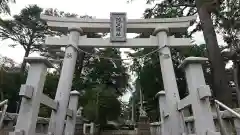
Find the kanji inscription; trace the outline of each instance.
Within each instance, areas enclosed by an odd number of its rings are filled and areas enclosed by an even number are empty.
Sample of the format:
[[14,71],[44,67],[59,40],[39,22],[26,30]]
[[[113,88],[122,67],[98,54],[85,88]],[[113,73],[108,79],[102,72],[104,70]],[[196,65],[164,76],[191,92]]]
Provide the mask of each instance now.
[[71,53],[67,53],[66,56],[66,58],[72,58],[72,54]]
[[126,24],[127,26],[126,19],[126,13],[111,13],[111,23],[110,32],[111,32],[110,36],[111,42],[125,42],[126,40],[126,32],[127,28]]

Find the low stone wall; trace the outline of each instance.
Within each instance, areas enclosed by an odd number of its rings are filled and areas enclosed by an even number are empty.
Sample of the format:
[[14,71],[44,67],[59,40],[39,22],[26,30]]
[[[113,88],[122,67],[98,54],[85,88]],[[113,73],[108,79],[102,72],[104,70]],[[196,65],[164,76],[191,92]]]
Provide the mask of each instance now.
[[[17,117],[18,115],[14,113],[7,113],[5,116],[4,121],[3,128],[0,132],[0,135],[8,135],[8,132],[10,132],[14,131],[14,126],[17,120]],[[39,117],[37,122],[36,129],[36,133],[38,133],[47,134],[48,128],[49,119],[47,118],[45,118]],[[77,117],[75,132],[75,135],[83,135],[83,121],[84,121],[82,117],[78,116]],[[0,111],[0,115],[1,117],[1,113]]]
[[9,132],[2,130],[0,131],[0,135],[9,135]]
[[161,135],[161,126],[160,122],[153,122],[155,123],[150,123],[150,131],[151,135]]
[[136,135],[137,131],[136,133],[136,130],[109,130],[107,131],[101,132],[101,135]]

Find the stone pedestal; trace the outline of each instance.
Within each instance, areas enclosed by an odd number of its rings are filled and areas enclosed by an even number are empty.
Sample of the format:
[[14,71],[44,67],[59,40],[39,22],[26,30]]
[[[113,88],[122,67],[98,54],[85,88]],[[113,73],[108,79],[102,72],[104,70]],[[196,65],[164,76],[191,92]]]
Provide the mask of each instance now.
[[137,135],[151,135],[150,130],[150,124],[147,116],[140,116],[139,121],[137,124],[138,124],[137,133]]

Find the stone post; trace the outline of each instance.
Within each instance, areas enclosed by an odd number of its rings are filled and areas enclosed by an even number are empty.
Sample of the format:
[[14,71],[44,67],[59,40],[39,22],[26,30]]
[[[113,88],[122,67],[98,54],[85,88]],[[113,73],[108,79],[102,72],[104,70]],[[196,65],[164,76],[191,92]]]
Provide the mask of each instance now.
[[[83,126],[83,134],[86,135],[92,135],[96,132],[95,129],[95,125],[92,121],[90,124],[84,123]],[[89,130],[90,131],[87,130],[88,128]]]
[[64,127],[65,119],[67,111],[68,103],[70,95],[70,93],[72,85],[73,76],[75,68],[76,61],[78,52],[77,51],[77,47],[79,40],[80,34],[82,33],[82,29],[78,28],[72,28],[68,30],[70,31],[69,38],[69,44],[66,48],[65,52],[65,56],[63,62],[60,79],[59,80],[56,94],[55,99],[59,104],[58,110],[56,111],[52,111],[52,113],[49,125],[49,132],[55,133],[53,134],[55,135],[62,135]]
[[146,112],[144,108],[144,105],[142,105],[146,102],[142,101],[140,104],[139,110],[140,112],[139,120],[137,124],[137,135],[151,135],[150,130],[150,126],[149,119]]
[[22,99],[20,108],[15,129],[15,134],[23,133],[25,135],[35,135],[35,131],[40,105],[41,100],[41,96],[43,91],[44,84],[47,71],[47,68],[52,68],[52,66],[50,62],[45,58],[42,58],[28,57],[24,60],[30,64],[30,68],[28,72],[28,76],[26,82],[26,84],[21,86],[21,89],[19,95],[22,96]]
[[70,94],[70,96],[69,107],[67,107],[73,111],[73,115],[71,119],[71,117],[67,117],[66,125],[65,130],[65,135],[74,135],[76,121],[77,111],[78,101],[80,93],[79,92],[75,90],[76,91],[72,91]]
[[240,135],[240,122],[239,118],[234,118],[234,127],[236,131],[236,135]]
[[160,130],[161,128],[161,135],[170,135],[167,128],[170,127],[166,125],[167,123],[165,122],[165,118],[168,117],[168,110],[167,112],[168,108],[167,110],[166,100],[165,91],[159,91],[156,95],[157,99],[158,97],[159,105],[159,109],[161,121],[160,120],[161,124],[160,126],[161,126]]
[[166,103],[168,107],[169,115],[165,120],[166,123],[169,123],[166,125],[171,125],[169,130],[169,134],[175,135],[179,135],[183,133],[184,131],[183,119],[180,114],[180,113],[177,109],[177,104],[180,100],[175,74],[171,57],[170,47],[163,47],[168,45],[168,39],[167,32],[168,34],[168,29],[156,28],[153,34],[154,36],[155,34],[158,38],[158,39],[159,49],[160,47],[159,53],[160,63],[163,80],[164,87],[166,95]]
[[132,105],[131,112],[131,120],[133,125],[135,125],[135,104],[134,99],[132,99],[132,102],[131,105],[132,103],[131,107]]
[[82,117],[83,108],[84,107],[80,106],[77,111],[77,115],[80,117]]
[[203,72],[202,66],[201,64],[206,62],[208,60],[207,58],[195,57],[187,57],[183,62],[180,66],[180,67],[185,69],[186,78],[189,91],[189,95],[191,99],[191,102],[194,119],[195,129],[197,135],[202,135],[207,133],[208,132],[215,132],[215,127],[213,119],[213,117],[210,105],[209,98],[211,94],[210,88],[206,85]]

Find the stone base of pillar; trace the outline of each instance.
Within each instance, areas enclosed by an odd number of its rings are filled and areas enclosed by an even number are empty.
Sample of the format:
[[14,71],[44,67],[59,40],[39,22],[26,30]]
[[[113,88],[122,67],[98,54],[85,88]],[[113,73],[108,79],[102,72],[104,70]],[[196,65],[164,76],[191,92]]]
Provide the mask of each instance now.
[[150,132],[150,125],[149,120],[147,116],[140,116],[139,121],[137,124],[138,124],[137,133],[137,135],[151,135]]

